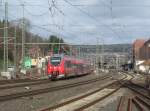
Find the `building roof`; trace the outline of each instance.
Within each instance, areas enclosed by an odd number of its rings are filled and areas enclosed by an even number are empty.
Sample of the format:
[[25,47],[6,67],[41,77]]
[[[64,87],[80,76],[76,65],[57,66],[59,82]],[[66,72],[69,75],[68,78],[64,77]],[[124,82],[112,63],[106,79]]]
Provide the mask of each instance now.
[[135,42],[133,44],[135,48],[140,48],[144,45],[145,41],[144,39],[139,39],[135,40]]
[[150,66],[150,59],[146,60],[142,63],[142,65],[149,66]]
[[149,39],[143,44],[145,45],[149,45],[150,43],[150,39]]

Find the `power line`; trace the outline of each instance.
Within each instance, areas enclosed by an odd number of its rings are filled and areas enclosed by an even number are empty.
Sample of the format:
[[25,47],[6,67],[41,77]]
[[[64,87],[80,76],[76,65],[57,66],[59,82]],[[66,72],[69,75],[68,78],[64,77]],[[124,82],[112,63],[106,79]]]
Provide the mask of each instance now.
[[[48,15],[46,14],[50,12],[48,11],[44,12],[40,14],[37,14],[37,15],[30,12],[28,9],[24,8],[26,12],[32,16],[36,17],[41,16],[43,16]],[[26,6],[26,5],[25,4],[25,6]]]
[[24,48],[25,50],[24,42],[25,44],[25,35],[26,37],[25,32],[25,25],[24,21],[25,23],[24,18],[25,20],[24,15],[24,4],[22,4],[22,14],[23,12],[22,19],[23,17],[22,24],[22,62],[24,57],[25,52]]
[[[90,5],[86,4],[88,5],[84,4],[78,4],[74,5],[73,3],[73,6],[80,7],[90,7],[88,6],[95,7],[106,7],[110,9],[111,5],[103,4],[104,5],[98,4],[93,4],[95,5],[88,4]],[[146,7],[150,7],[150,5],[112,5],[112,7],[118,8],[116,7],[121,8],[121,7],[124,8],[131,8],[129,7],[133,8],[131,7],[135,8],[137,7],[138,8],[143,8],[141,7],[145,8]],[[31,7],[33,6],[38,7],[47,8],[50,6],[45,6],[45,4],[41,5],[42,4],[24,4],[27,6],[31,6]],[[20,7],[22,5],[20,4],[9,4],[9,6],[13,6],[16,7],[16,6]],[[67,8],[67,5],[59,4],[56,6],[64,6],[65,7],[66,6]],[[0,6],[5,6],[3,4]]]
[[[71,38],[67,36],[56,32],[49,29],[47,29],[43,27],[36,25],[31,25],[33,26],[46,31],[50,33],[50,32],[54,34],[62,36],[64,38],[69,38],[69,39]],[[68,33],[74,37],[75,37],[75,35],[69,32],[66,33]]]
[[[85,11],[81,9],[78,7],[73,6],[72,3],[71,3],[66,0],[62,0],[64,1],[70,5],[74,7],[84,14],[88,16],[90,18],[96,22],[100,21],[99,20]],[[116,31],[109,26],[103,23],[99,23],[101,22],[98,23],[105,25],[104,26],[109,29],[116,35],[117,35],[118,39],[119,38],[121,37],[116,33]]]
[[[73,27],[78,27],[76,28],[80,27],[84,27],[82,28],[86,27],[84,28],[90,27],[88,28],[93,27],[104,27],[104,25],[79,25],[71,24],[69,25],[63,25],[63,27],[68,27],[66,26]],[[128,28],[133,27],[150,27],[150,23],[149,25],[145,25],[141,24],[142,25],[138,24],[140,25],[136,24],[138,25],[130,25],[121,24],[117,25],[113,25],[113,28],[114,27],[130,27]],[[47,23],[49,24],[39,24],[42,26],[52,26],[56,27],[60,25],[55,24],[51,24]],[[108,26],[112,26],[112,25],[108,25]]]
[[[12,20],[10,21],[16,21],[20,18]],[[52,29],[51,32],[55,33],[57,32],[53,32]],[[60,26],[56,24],[54,24],[57,26]],[[58,11],[61,13],[63,13],[63,12]],[[45,28],[40,28],[43,29],[45,30]],[[11,14],[14,18],[15,16],[14,17],[11,13],[10,16]],[[23,4],[19,5],[22,6],[22,5]],[[46,30],[49,31],[50,31],[50,30]],[[26,9],[26,11],[27,11],[27,10]],[[45,11],[45,13],[46,13],[46,12]],[[32,15],[33,15],[33,14],[32,13]],[[63,15],[64,15],[65,14],[63,14]],[[35,16],[35,15],[34,14],[34,16]]]
[[[9,17],[11,16],[11,17],[13,17],[13,21],[16,21],[17,19],[20,19],[20,18],[16,18],[16,16],[14,16],[14,14],[11,14],[10,12],[8,12]],[[5,10],[4,9],[1,9],[1,11],[5,12]],[[9,18],[8,19],[9,19]],[[14,19],[15,18],[15,19]]]
[[55,0],[52,0],[52,5],[50,4],[50,0],[48,0],[48,3],[50,7],[49,8],[50,12],[53,6],[57,11],[63,15],[65,15],[64,12],[57,7],[56,4]]

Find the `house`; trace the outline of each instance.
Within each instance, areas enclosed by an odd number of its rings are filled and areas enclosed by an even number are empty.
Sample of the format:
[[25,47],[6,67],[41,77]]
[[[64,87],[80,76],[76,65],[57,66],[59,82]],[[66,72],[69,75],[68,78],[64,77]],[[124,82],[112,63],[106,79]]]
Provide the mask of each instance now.
[[143,46],[145,42],[145,40],[143,39],[137,39],[133,44],[133,53],[134,59],[135,61],[140,60],[141,60],[141,54],[140,50]]
[[141,47],[139,51],[140,53],[140,59],[144,60],[148,60],[150,57],[150,39],[146,41],[145,42],[142,47]]
[[146,73],[150,65],[149,62],[150,64],[150,39],[148,40],[139,39],[137,40],[133,43],[133,54],[134,68],[137,72],[138,71]]

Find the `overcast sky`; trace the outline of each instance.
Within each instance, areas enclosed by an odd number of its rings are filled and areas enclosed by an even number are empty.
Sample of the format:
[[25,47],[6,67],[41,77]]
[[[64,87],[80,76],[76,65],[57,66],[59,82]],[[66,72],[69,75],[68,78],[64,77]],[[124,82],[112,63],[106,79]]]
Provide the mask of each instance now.
[[[25,7],[24,14],[25,18],[29,19],[31,23],[31,27],[30,31],[43,36],[47,37],[52,34],[60,36],[64,38],[66,42],[77,44],[96,44],[98,39],[101,44],[103,42],[107,44],[118,43],[132,43],[135,39],[139,38],[143,38],[147,39],[150,38],[150,0],[48,0],[33,0],[8,0],[9,4],[9,8],[8,12],[9,20],[14,20],[22,17],[23,8],[22,8],[21,4],[25,3]],[[4,8],[3,4],[0,8],[0,13],[1,20],[4,16]],[[0,0],[1,2],[5,0]]]

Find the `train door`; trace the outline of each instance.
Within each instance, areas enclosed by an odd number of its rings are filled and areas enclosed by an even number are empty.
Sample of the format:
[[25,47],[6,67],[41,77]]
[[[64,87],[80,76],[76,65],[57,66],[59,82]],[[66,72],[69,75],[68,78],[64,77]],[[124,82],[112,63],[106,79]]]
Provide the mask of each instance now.
[[71,70],[71,61],[67,60],[66,62],[65,60],[65,74],[66,78],[68,76],[70,76]]

